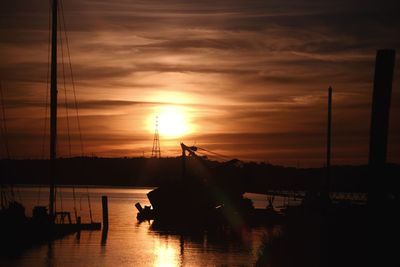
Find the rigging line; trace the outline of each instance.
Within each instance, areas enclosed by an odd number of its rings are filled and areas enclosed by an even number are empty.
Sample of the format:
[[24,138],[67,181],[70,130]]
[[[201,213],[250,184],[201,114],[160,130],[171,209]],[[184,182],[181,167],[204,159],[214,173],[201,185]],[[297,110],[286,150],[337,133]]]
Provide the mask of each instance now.
[[[70,126],[69,117],[67,92],[66,79],[65,71],[64,52],[63,40],[62,31],[62,25],[66,26],[64,21],[63,21],[64,17],[64,16],[61,17],[59,13],[59,16],[63,22],[62,21],[60,24],[60,42],[62,57],[62,64],[63,78],[64,88],[65,106],[67,121],[67,127],[69,156],[71,159],[72,155],[72,147],[71,143]],[[76,222],[78,217],[77,212],[76,204],[75,187],[76,186],[72,185],[73,200],[74,206],[74,214]],[[63,12],[62,8],[60,12]],[[65,27],[64,30],[65,32]]]
[[75,188],[76,187],[72,186],[73,199],[74,207],[74,212],[75,220],[77,223],[78,213],[77,215],[76,200]]
[[[50,77],[50,64],[51,32],[51,3],[49,0],[48,17],[48,30],[47,51],[47,64],[46,85],[45,107],[44,116],[44,123],[43,127],[42,144],[41,158],[44,159],[45,157],[46,139],[46,135],[48,120],[49,99],[49,95],[50,87],[49,89],[50,81],[49,83]],[[37,205],[40,205],[42,187],[40,185],[38,189],[38,194]]]
[[[61,20],[63,24],[64,30],[65,39],[67,48],[67,52],[68,58],[71,77],[72,86],[73,90],[74,100],[78,129],[80,142],[81,151],[81,155],[84,156],[84,150],[82,134],[79,115],[79,111],[77,102],[76,91],[75,82],[72,69],[72,65],[69,46],[69,41],[68,37],[67,30],[64,13],[63,2],[64,1],[60,0],[61,14]],[[90,198],[88,187],[86,187],[87,191],[87,195],[89,208],[91,222],[93,222]]]
[[83,158],[84,154],[84,150],[82,134],[80,121],[78,105],[77,101],[76,92],[75,81],[72,69],[72,65],[71,58],[70,54],[69,41],[66,24],[64,14],[63,0],[60,1],[61,7],[62,21],[63,23],[65,39],[66,40],[67,52],[69,63],[70,72],[74,98],[75,109],[76,113],[77,123],[79,135],[81,152],[81,155]]
[[199,147],[197,147],[198,150],[202,150],[215,155],[225,159],[231,159],[231,157],[218,153],[212,151]]
[[10,159],[9,145],[8,142],[8,134],[6,120],[5,107],[4,100],[2,83],[0,81],[0,92],[2,111],[2,126],[3,132],[2,130],[5,145],[6,151],[7,159]]
[[66,80],[65,69],[64,54],[64,50],[63,43],[61,23],[59,25],[59,36],[60,40],[61,56],[62,66],[63,80],[64,98],[66,117],[67,127],[68,147],[69,156],[71,159],[72,155],[71,143],[70,128],[69,119],[68,104],[67,93]]
[[92,215],[91,204],[89,192],[88,186],[86,187],[87,191],[87,195],[89,208],[89,212],[91,223],[93,223]]
[[[81,154],[82,158],[84,155],[84,150],[82,134],[80,120],[78,105],[76,93],[75,81],[72,68],[72,64],[70,52],[69,43],[68,33],[65,20],[63,2],[64,1],[60,0],[61,12],[61,20],[63,25],[65,38],[65,41],[67,49],[68,60],[72,86],[74,99],[74,104],[76,113],[76,117],[80,142]],[[88,187],[87,186],[88,202],[91,222],[93,222],[92,218],[92,214],[90,198]],[[74,210],[77,215],[76,208],[75,190],[73,186],[74,204]],[[81,205],[79,209],[82,209]]]
[[[55,203],[54,212],[58,211],[57,210],[57,202],[58,188],[56,184],[54,184],[54,205]],[[56,144],[56,148],[55,146],[56,151],[56,155],[58,155],[59,157],[61,149],[59,144],[61,143],[57,141]],[[57,7],[57,16],[60,17],[60,9],[58,4]],[[57,79],[57,88],[59,88],[58,86],[61,80]],[[56,48],[58,52],[61,50],[61,49],[62,48],[57,46]],[[63,80],[65,84],[65,79],[63,76]],[[60,194],[59,198],[61,199],[62,196]],[[58,31],[61,31],[61,26],[60,24],[60,30]],[[57,65],[57,61],[56,59],[56,63]],[[58,91],[57,89],[57,93],[58,95]],[[57,36],[56,37],[58,40]],[[62,57],[63,59],[63,56]],[[57,131],[56,132],[57,134]]]
[[[10,158],[10,154],[8,138],[8,134],[6,118],[6,114],[4,100],[3,89],[1,81],[0,83],[0,98],[2,109],[2,132],[6,150],[7,159],[9,160]],[[11,197],[13,201],[15,200],[14,187],[12,183],[10,185],[10,189]],[[19,198],[20,202],[21,200],[21,199],[18,188],[17,187],[17,191]]]
[[208,158],[215,159],[226,160],[227,158],[217,155],[216,155],[213,153],[212,153],[201,151],[200,152],[198,149],[197,154],[204,156],[207,156]]
[[207,153],[200,151],[196,151],[196,155],[199,156],[203,157],[204,156],[208,158],[206,159],[216,160],[220,160],[225,161],[226,159],[226,158],[214,155],[211,155]]
[[48,54],[47,61],[47,65],[46,86],[46,92],[45,103],[44,124],[43,128],[42,145],[42,153],[41,158],[44,159],[45,155],[46,134],[48,121],[48,117],[49,99],[49,87],[50,81],[49,83],[50,77],[50,63],[51,33],[51,4],[49,0],[48,19],[48,37],[47,56]]

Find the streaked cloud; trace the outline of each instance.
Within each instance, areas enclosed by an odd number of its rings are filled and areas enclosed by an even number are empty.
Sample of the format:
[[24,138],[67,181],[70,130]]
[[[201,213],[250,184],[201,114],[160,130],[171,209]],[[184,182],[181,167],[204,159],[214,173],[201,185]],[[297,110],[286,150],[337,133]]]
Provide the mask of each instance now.
[[[148,131],[149,116],[155,115],[160,106],[176,105],[182,107],[197,131],[177,140],[160,140],[164,155],[178,155],[179,141],[196,142],[218,152],[245,159],[264,160],[279,164],[295,165],[300,158],[300,164],[317,166],[323,164],[326,120],[326,97],[328,85],[334,88],[333,135],[334,163],[358,164],[366,162],[368,149],[368,135],[375,53],[377,48],[400,48],[398,2],[393,0],[380,3],[373,1],[320,1],[316,3],[305,1],[267,1],[259,0],[207,1],[159,0],[140,1],[70,0],[63,3],[69,37],[72,63],[82,120],[83,133],[87,136],[88,152],[106,156],[139,156],[152,148],[152,133]],[[14,0],[0,3],[0,78],[3,82],[9,122],[10,142],[14,157],[39,157],[44,123],[47,72],[48,14],[47,1]],[[394,122],[400,118],[399,68],[397,68],[394,82],[389,147],[389,160],[400,162],[400,128]],[[63,82],[60,78],[60,146],[66,145],[62,138],[66,130]],[[68,100],[72,100],[71,80],[66,80]],[[70,125],[73,142],[77,141],[76,125]],[[67,109],[74,115],[73,107],[71,103]],[[69,76],[69,66],[65,66],[65,73]]]

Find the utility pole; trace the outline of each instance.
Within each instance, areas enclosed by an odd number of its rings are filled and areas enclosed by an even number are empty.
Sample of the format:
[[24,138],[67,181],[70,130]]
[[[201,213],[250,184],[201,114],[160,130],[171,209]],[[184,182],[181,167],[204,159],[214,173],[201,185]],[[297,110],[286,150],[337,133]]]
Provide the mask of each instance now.
[[156,158],[161,158],[160,145],[159,137],[158,124],[158,115],[156,118],[155,127],[155,131],[153,141],[153,145],[152,150],[151,157]]
[[329,195],[331,175],[331,138],[332,118],[332,89],[331,85],[328,89],[328,110],[327,131],[327,140],[326,169],[326,178],[324,188],[325,199],[329,200]]

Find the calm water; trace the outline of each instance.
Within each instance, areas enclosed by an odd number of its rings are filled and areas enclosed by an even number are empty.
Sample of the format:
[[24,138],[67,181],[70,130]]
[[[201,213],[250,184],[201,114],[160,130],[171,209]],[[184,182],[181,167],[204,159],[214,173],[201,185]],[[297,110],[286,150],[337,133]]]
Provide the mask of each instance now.
[[[149,205],[146,194],[152,189],[137,188],[133,189],[109,188],[89,188],[93,221],[101,222],[101,195],[108,195],[109,204],[109,229],[106,236],[102,236],[102,231],[82,231],[80,236],[70,235],[50,243],[28,249],[16,256],[0,259],[0,266],[222,266],[252,266],[257,259],[263,237],[274,234],[277,229],[260,228],[244,229],[240,232],[231,232],[212,234],[205,232],[187,235],[154,230],[151,223],[138,223],[136,219],[136,213],[135,203],[139,202],[143,205]],[[48,193],[47,189],[35,187],[24,187],[19,189],[20,198],[26,209],[26,214],[30,216],[32,207],[38,204],[46,205]],[[90,221],[86,188],[77,188],[75,202],[78,213],[84,222]],[[63,188],[61,192],[62,198],[57,200],[57,210],[61,207],[73,214],[74,200],[71,188]],[[266,199],[264,195],[251,194],[247,196],[252,198],[256,207],[265,207]]]

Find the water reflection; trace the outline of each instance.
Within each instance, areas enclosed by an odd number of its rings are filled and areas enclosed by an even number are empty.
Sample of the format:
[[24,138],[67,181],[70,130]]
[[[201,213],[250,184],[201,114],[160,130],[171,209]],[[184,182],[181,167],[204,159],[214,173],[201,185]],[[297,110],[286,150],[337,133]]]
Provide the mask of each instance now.
[[[163,227],[152,222],[144,222],[139,224],[136,219],[136,210],[133,203],[139,202],[149,206],[146,194],[150,189],[117,189],[97,188],[91,196],[92,200],[93,219],[101,221],[101,195],[107,195],[109,199],[109,226],[108,231],[96,231],[92,232],[84,231],[75,235],[66,236],[65,238],[26,250],[13,259],[6,259],[0,257],[0,266],[137,266],[198,266],[215,265],[236,266],[240,265],[251,266],[256,262],[263,237],[268,234],[268,229],[264,228],[242,229],[238,231],[233,231],[229,229],[217,229],[183,231],[179,232]],[[25,188],[21,189],[23,202],[29,215],[31,207],[37,204],[37,188]],[[73,196],[67,190],[63,190],[63,204],[65,210],[73,210]],[[88,213],[83,210],[81,211],[82,221],[88,220]],[[77,189],[78,198],[81,190]]]
[[279,234],[280,227],[267,228],[263,227],[255,228],[251,229],[247,228],[243,228],[239,231],[229,228],[214,228],[205,230],[193,229],[177,230],[153,221],[148,229],[149,233],[156,241],[155,253],[160,253],[154,266],[194,266],[217,265],[239,265],[243,266],[253,265],[257,260],[263,240],[267,237]]
[[101,245],[104,246],[105,246],[107,242],[108,228],[104,228],[102,231]]
[[155,261],[154,266],[165,267],[179,266],[181,261],[180,260],[180,250],[179,243],[176,243],[175,240],[170,240],[170,238],[165,236],[165,240],[160,239],[155,241],[154,247],[153,252],[154,250]]
[[52,242],[49,242],[47,245],[47,253],[46,262],[46,266],[53,266],[53,259],[54,257],[53,246]]

